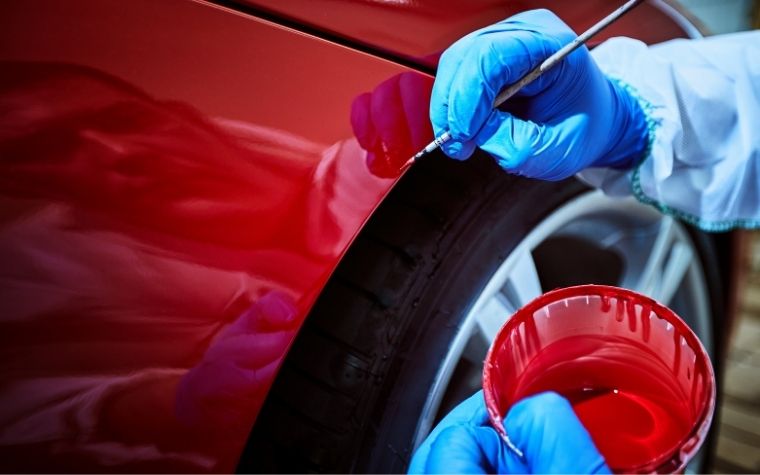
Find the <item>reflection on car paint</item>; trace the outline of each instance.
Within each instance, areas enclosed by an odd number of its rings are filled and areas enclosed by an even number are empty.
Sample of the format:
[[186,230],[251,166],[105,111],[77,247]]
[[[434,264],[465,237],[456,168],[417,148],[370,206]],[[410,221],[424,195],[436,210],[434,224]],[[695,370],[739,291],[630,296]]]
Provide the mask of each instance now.
[[352,104],[351,120],[354,133],[361,147],[367,151],[366,159],[369,170],[377,176],[395,178],[416,151],[428,143],[433,134],[432,127],[428,119],[428,108],[433,82],[432,78],[415,73],[407,72],[392,77],[378,85],[373,91],[359,95]]
[[[97,70],[67,63],[5,63],[0,102],[5,105],[0,143],[3,226],[0,235],[3,266],[2,385],[0,448],[6,469],[76,470],[91,466],[138,470],[231,470],[284,355],[319,287],[361,222],[391,183],[370,173],[366,163],[384,163],[383,174],[390,177],[396,159],[382,156],[387,148],[395,157],[410,154],[414,144],[406,130],[390,127],[394,123],[406,128],[411,119],[384,123],[382,104],[360,114],[364,121],[355,129],[384,128],[365,153],[351,137],[325,147],[291,134],[238,121],[207,118],[186,104],[156,100],[133,86]],[[400,82],[411,84],[413,106],[427,106],[425,84],[408,75],[390,80],[394,91],[382,101],[401,100],[395,93]],[[405,110],[400,104],[388,110]]]

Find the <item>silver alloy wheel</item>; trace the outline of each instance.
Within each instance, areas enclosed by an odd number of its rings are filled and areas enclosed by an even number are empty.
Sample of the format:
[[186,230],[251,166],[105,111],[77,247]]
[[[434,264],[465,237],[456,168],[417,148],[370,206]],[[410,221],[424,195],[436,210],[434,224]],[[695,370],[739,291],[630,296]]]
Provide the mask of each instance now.
[[[564,247],[575,244],[597,248],[599,252],[592,265],[615,267],[615,282],[602,282],[632,289],[648,295],[670,307],[685,320],[704,344],[709,354],[713,354],[711,325],[706,281],[694,244],[682,224],[633,199],[610,199],[598,191],[590,191],[571,200],[548,216],[521,241],[490,278],[480,294],[473,297],[473,303],[458,330],[430,388],[416,431],[415,448],[424,440],[435,422],[462,398],[480,388],[482,363],[489,345],[502,325],[513,312],[544,292],[540,278],[547,273],[535,256],[544,248],[561,239]],[[552,262],[563,272],[573,273],[573,269],[566,270],[562,262]]]

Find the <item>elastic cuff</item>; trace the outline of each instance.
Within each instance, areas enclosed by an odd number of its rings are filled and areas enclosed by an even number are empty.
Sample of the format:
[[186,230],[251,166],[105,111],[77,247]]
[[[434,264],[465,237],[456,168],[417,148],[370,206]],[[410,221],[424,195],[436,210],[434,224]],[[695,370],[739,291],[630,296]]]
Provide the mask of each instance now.
[[751,219],[743,219],[720,221],[716,221],[706,220],[686,212],[673,208],[646,195],[643,191],[640,181],[640,165],[634,169],[631,177],[632,191],[637,200],[643,203],[654,207],[664,214],[668,215],[685,222],[705,232],[725,232],[737,229],[760,229],[760,221]]

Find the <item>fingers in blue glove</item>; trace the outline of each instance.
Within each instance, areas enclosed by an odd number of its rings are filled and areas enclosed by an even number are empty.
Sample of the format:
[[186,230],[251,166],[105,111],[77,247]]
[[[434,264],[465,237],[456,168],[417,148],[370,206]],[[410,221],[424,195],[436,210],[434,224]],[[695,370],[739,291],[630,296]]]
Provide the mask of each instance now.
[[511,408],[505,420],[505,427],[512,440],[526,455],[523,461],[509,449],[489,423],[481,390],[460,404],[440,422],[415,453],[409,468],[410,473],[610,473],[606,464],[568,402],[556,393],[544,393],[524,399]]
[[[454,141],[444,145],[443,150],[453,158],[464,159],[471,155],[475,145],[472,140],[481,128],[492,111],[495,98],[502,89],[520,79],[534,67],[562,46],[562,39],[569,41],[574,37],[573,32],[562,23],[564,30],[556,25],[558,18],[546,10],[535,10],[516,15],[510,18],[467,35],[449,48],[441,57],[431,100],[431,118],[436,136],[449,129]],[[523,95],[533,95],[547,87],[556,71],[551,71],[521,91]],[[555,25],[552,31],[557,36],[549,37],[535,32],[534,24]]]
[[482,391],[479,391],[461,403],[442,419],[415,452],[408,470],[409,474],[436,473],[491,473],[495,471],[503,473],[524,473],[525,469],[520,461],[505,445],[498,434],[490,425]]
[[567,163],[574,159],[569,152],[575,149],[578,138],[574,131],[584,127],[588,117],[582,114],[566,118],[560,126],[520,119],[509,113],[496,110],[492,112],[485,124],[474,140],[479,147],[493,156],[501,168],[511,173],[549,181],[563,180],[578,170],[568,172]]
[[505,419],[505,428],[511,439],[524,452],[528,473],[573,473],[606,474],[610,471],[590,436],[574,412],[569,402],[561,396],[552,392],[545,392],[525,399],[514,405],[509,411]]
[[503,473],[515,473],[524,472],[524,466],[506,446],[496,431],[489,427],[461,425],[457,425],[445,429],[432,444],[430,454],[425,469],[425,473],[464,473],[468,474]]

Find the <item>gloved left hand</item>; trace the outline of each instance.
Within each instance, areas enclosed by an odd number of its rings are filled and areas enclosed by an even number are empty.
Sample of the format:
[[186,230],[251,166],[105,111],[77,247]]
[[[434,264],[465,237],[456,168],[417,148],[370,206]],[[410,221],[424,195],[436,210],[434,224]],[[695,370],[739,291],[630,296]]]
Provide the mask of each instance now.
[[609,469],[567,400],[553,392],[542,393],[522,400],[512,407],[505,418],[505,427],[512,442],[524,453],[524,461],[509,449],[489,422],[481,390],[451,411],[435,428],[415,453],[409,467],[409,474],[426,473],[584,473],[595,474],[610,473]]

